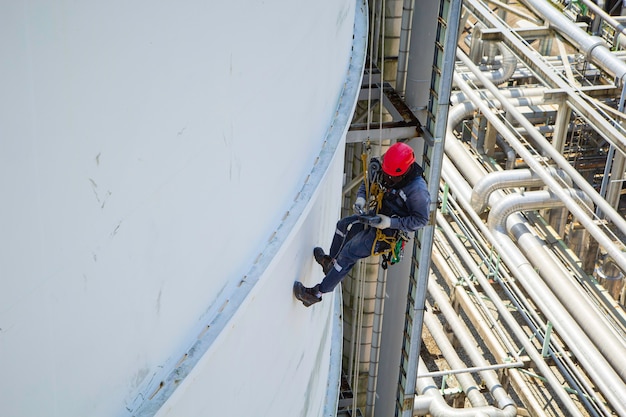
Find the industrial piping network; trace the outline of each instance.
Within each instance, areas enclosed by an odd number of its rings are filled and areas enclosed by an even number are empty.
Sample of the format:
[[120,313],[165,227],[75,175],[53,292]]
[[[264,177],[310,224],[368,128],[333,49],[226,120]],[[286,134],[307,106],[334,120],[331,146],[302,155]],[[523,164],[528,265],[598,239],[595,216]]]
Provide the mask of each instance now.
[[[451,300],[432,276],[428,286],[429,295],[446,320],[448,328],[467,352],[475,366],[465,367],[436,316],[428,311],[423,319],[452,371],[429,372],[421,358],[414,407],[414,415],[457,416],[516,416],[518,405],[507,394],[496,370],[504,368],[518,396],[532,415],[544,415],[545,405],[535,394],[521,368],[530,362],[558,400],[562,412],[569,416],[599,416],[626,415],[626,365],[623,360],[626,350],[624,321],[616,324],[602,305],[592,302],[572,272],[531,233],[532,223],[521,212],[549,209],[570,211],[622,270],[626,272],[626,259],[621,246],[593,214],[592,204],[621,232],[626,234],[626,221],[541,133],[555,130],[554,126],[536,127],[522,112],[520,108],[541,105],[568,105],[586,117],[590,125],[621,154],[626,153],[626,138],[618,127],[598,114],[598,107],[560,76],[548,58],[528,53],[529,65],[520,66],[502,41],[491,46],[490,51],[500,51],[501,70],[484,72],[462,51],[458,49],[454,84],[457,89],[451,98],[442,174],[442,181],[450,188],[446,203],[458,209],[454,221],[460,222],[468,240],[484,253],[495,246],[510,271],[503,268],[497,271],[502,287],[508,298],[503,298],[467,248],[467,243],[441,211],[436,214],[435,248],[432,254],[433,266],[440,271],[447,285],[494,357],[504,363],[489,365],[478,351],[467,327],[458,317]],[[500,145],[521,157],[527,168],[488,172],[457,138],[454,129],[461,121],[473,116],[476,109],[496,128]],[[601,39],[589,35],[543,0],[521,1],[545,18],[546,24],[579,48],[588,59],[615,77],[616,86],[625,86],[626,64],[605,47]],[[478,0],[465,0],[466,15],[473,14],[479,21],[478,32],[488,28],[499,30],[509,42],[521,48],[525,43]],[[468,410],[449,406],[432,378],[449,374],[455,375],[471,406]],[[383,273],[366,296],[375,300],[374,333],[380,326],[385,277]],[[499,88],[514,75],[546,77],[542,86]],[[369,367],[368,400],[376,395],[376,364]],[[496,405],[489,406],[473,373],[479,373]],[[379,335],[372,335],[371,360],[376,361]],[[521,137],[521,132],[531,138],[538,151],[530,151]],[[520,125],[515,127],[500,120],[503,111]],[[547,95],[555,88],[565,94],[566,100]],[[482,48],[486,41],[473,36],[474,48]],[[411,1],[404,0],[405,13],[412,14]],[[399,60],[407,55],[401,38]],[[403,13],[402,33],[410,32]],[[576,400],[563,386],[564,382],[576,393]],[[407,77],[398,65],[398,81]],[[523,191],[544,186],[551,191]],[[458,278],[464,269],[472,279]],[[487,223],[483,214],[489,206],[491,210]],[[539,351],[533,337],[544,345]],[[519,355],[522,350],[528,356],[522,361]],[[518,309],[515,316],[511,310],[511,303]],[[489,307],[480,297],[487,297]],[[550,335],[553,327],[556,337]]]
[[[450,198],[460,207],[476,229],[497,248],[517,281],[554,327],[567,348],[552,340],[554,358],[561,360],[559,367],[569,382],[593,393],[589,383],[574,370],[575,365],[565,352],[570,350],[610,406],[599,397],[582,395],[580,400],[591,415],[626,415],[626,365],[623,360],[626,353],[626,345],[622,334],[607,321],[605,312],[589,300],[576,283],[530,231],[528,220],[517,212],[566,207],[616,262],[622,270],[626,270],[626,259],[620,245],[598,225],[590,208],[595,203],[623,234],[626,230],[626,224],[621,217],[520,112],[518,107],[533,104],[545,104],[541,97],[541,89],[519,89],[514,93],[499,90],[493,81],[494,75],[485,74],[460,50],[456,57],[472,75],[455,74],[454,83],[463,91],[450,101],[455,104],[450,113],[442,178],[450,187]],[[453,127],[478,109],[530,168],[487,174],[454,135]],[[528,340],[524,340],[524,333],[460,241],[442,214],[437,213],[437,222],[441,229],[437,239],[447,239],[473,275],[524,348],[536,367],[553,388],[569,415],[584,415],[562,388],[562,382]],[[472,410],[453,409],[444,402],[431,377],[419,378],[415,409],[415,415],[507,415],[509,401],[498,398],[499,409],[485,406],[484,399],[472,392],[475,386],[470,378],[459,376],[459,381],[473,406]],[[543,1],[526,1],[528,5],[550,21],[551,26],[567,33],[567,38],[581,47],[595,63],[616,76],[619,84],[626,73],[626,65],[603,46]],[[521,125],[557,167],[545,164],[520,141],[518,131],[503,123],[496,111],[501,107]],[[451,366],[460,365],[455,350],[451,349],[432,315],[426,314],[425,322]],[[443,310],[449,311],[451,304],[436,284],[430,283],[429,292]],[[539,186],[542,183],[551,190],[506,195],[497,190]],[[469,332],[447,314],[451,326],[456,336],[462,340]],[[445,269],[450,261],[435,252],[432,259],[438,268]],[[491,211],[486,225],[478,215],[491,205]],[[480,95],[468,80],[486,88]],[[623,142],[615,141],[614,145],[623,153]],[[519,378],[517,372],[512,367],[511,378]],[[587,112],[594,110],[585,104]]]
[[[558,289],[565,293],[561,298],[570,303],[568,308],[563,307],[558,299],[544,283],[541,276],[536,273],[533,264],[528,261],[510,238],[503,224],[510,215],[497,215],[497,203],[492,209],[489,223],[495,246],[499,246],[503,258],[508,260],[507,264],[513,266],[512,271],[524,285],[526,290],[558,329],[559,333],[605,395],[620,413],[626,413],[626,408],[622,400],[626,394],[626,388],[622,376],[626,375],[622,358],[626,352],[623,341],[618,339],[614,332],[602,325],[604,320],[591,308],[584,309],[587,304],[576,289],[564,286],[561,278],[551,290]],[[555,204],[561,205],[566,204],[552,195],[542,195],[541,203],[533,202],[532,209],[547,208]],[[484,106],[483,113],[492,123],[497,124],[499,118],[482,102],[478,102],[479,107]],[[480,101],[479,97],[472,97],[473,93],[459,76],[457,82],[468,96]],[[500,126],[499,132],[511,141],[518,139],[508,132],[505,126]],[[561,271],[555,266],[543,277],[559,276]],[[447,154],[458,159],[467,153],[456,150]],[[447,153],[454,145],[456,138],[447,137]],[[455,166],[472,167],[469,161],[457,160]],[[577,322],[571,315],[571,311],[583,313]],[[590,336],[599,333],[594,344],[585,333],[586,331]],[[550,260],[543,259],[539,263],[545,267],[551,264]],[[563,194],[573,193],[557,183]],[[568,195],[569,199],[577,205],[579,200]],[[532,158],[524,158],[525,162],[532,166]],[[533,259],[541,252],[533,251]],[[536,170],[544,170],[552,177],[543,167],[539,166]],[[588,319],[597,315],[597,321]],[[584,330],[578,326],[588,324]],[[508,229],[516,228],[514,223]],[[524,219],[517,221],[523,225]],[[567,207],[572,211],[573,205]],[[550,187],[554,192],[556,187]]]

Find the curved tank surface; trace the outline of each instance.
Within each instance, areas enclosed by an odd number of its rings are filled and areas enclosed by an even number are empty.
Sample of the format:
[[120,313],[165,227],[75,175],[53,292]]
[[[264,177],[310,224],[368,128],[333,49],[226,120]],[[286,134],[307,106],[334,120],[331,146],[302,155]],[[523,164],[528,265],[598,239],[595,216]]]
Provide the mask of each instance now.
[[308,309],[291,296],[295,278],[311,285],[321,279],[321,269],[313,262],[311,248],[329,242],[340,207],[345,136],[354,107],[364,63],[365,4],[352,0],[266,0],[214,2],[50,2],[38,0],[0,4],[0,47],[6,58],[0,65],[0,172],[2,249],[0,253],[0,345],[0,414],[6,416],[140,416],[261,415],[308,416],[333,415],[341,354],[333,341],[341,339],[339,293]]

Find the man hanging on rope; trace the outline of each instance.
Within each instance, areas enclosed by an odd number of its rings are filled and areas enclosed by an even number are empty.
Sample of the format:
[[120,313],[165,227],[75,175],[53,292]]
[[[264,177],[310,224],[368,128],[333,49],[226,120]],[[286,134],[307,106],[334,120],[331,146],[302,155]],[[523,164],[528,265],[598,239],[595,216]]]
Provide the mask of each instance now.
[[[309,289],[297,280],[293,288],[295,297],[307,307],[322,300],[322,294],[330,292],[339,284],[359,259],[373,255],[390,253],[397,255],[399,245],[409,232],[413,232],[425,226],[428,222],[430,207],[430,197],[423,175],[423,169],[415,160],[414,152],[411,147],[404,143],[398,142],[391,146],[382,158],[382,172],[380,172],[380,162],[374,157],[370,164],[369,173],[359,188],[354,206],[356,214],[340,219],[328,255],[319,247],[314,248],[313,253],[315,260],[322,266],[325,276],[322,282]],[[383,268],[388,258],[384,258]]]

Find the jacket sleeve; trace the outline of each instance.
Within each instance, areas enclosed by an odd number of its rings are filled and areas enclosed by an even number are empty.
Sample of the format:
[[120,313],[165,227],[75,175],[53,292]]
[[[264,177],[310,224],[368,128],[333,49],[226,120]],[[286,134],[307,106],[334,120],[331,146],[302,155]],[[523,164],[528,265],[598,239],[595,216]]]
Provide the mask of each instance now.
[[362,181],[360,186],[357,192],[357,198],[360,197],[366,199],[365,181]]
[[417,180],[401,190],[405,195],[405,200],[409,213],[406,217],[391,217],[391,228],[404,230],[408,232],[415,231],[425,226],[429,220],[431,199],[425,182],[421,177]]

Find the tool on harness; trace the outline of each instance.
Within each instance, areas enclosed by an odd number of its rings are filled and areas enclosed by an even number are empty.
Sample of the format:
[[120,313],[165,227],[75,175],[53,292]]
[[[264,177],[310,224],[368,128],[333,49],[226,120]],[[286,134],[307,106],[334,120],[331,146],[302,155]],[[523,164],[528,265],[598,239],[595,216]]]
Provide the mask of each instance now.
[[358,215],[357,217],[359,221],[360,222],[369,226],[373,226],[380,223],[382,219],[379,216],[375,215],[371,215],[361,214],[363,215]]
[[[366,162],[367,154],[363,152],[362,158],[366,196],[366,205],[358,217],[359,221],[371,227],[377,224],[382,220],[376,215],[382,206],[383,197],[386,189],[383,184],[383,176],[382,165],[379,159],[375,158],[371,158],[366,168]],[[376,237],[372,245],[371,255],[381,255],[382,259],[381,264],[382,269],[387,269],[388,265],[397,263],[402,259],[405,243],[409,240],[407,234],[402,231],[396,231],[391,235],[387,234],[384,230],[376,229]]]
[[381,266],[383,269],[387,269],[388,265],[393,265],[399,262],[402,258],[404,254],[404,250],[406,242],[408,242],[409,239],[406,233],[400,230],[394,246],[386,253],[382,253],[382,259]]

